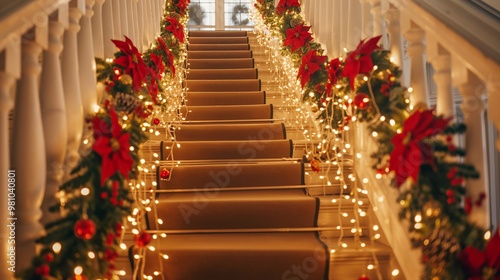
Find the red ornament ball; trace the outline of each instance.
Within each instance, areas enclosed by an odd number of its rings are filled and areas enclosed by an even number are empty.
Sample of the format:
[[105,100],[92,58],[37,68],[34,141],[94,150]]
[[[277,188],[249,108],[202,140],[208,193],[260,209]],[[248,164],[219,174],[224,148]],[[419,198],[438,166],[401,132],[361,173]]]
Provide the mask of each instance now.
[[363,93],[359,93],[355,96],[353,104],[359,109],[366,109],[369,103],[369,97],[367,94]]
[[35,269],[35,274],[39,276],[49,276],[50,272],[50,268],[47,264],[43,264],[39,266]]
[[357,279],[360,280],[371,280],[364,274],[363,274]]
[[45,262],[49,263],[53,261],[54,259],[54,254],[50,252],[47,252],[43,257]]
[[167,169],[162,169],[160,172],[160,178],[163,179],[168,179],[170,175],[170,171]]
[[80,219],[75,223],[74,230],[75,235],[79,238],[86,240],[90,240],[94,235],[96,231],[96,226],[94,222],[92,220],[88,219]]
[[151,239],[151,235],[148,233],[144,231],[141,232],[135,236],[134,241],[135,245],[140,248],[144,247],[150,243]]
[[153,121],[154,126],[155,125],[159,125],[160,123],[160,119],[158,118],[154,118]]

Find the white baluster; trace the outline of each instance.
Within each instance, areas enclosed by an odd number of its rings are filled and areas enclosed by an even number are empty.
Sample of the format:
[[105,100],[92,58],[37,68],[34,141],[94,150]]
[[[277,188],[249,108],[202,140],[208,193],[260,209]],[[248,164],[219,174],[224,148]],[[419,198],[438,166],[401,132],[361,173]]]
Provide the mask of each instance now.
[[401,22],[400,11],[394,5],[390,5],[386,16],[388,24],[388,30],[389,34],[390,42],[391,59],[394,64],[398,65],[403,72],[400,78],[402,86],[407,87],[409,86],[409,75],[406,75],[410,70],[408,66],[408,61],[405,61],[404,49],[403,45],[404,39],[401,33]]
[[347,49],[347,39],[348,33],[347,35],[348,27],[348,12],[349,0],[340,0],[340,25],[336,28],[340,28],[340,52],[343,56],[346,52],[347,51],[345,50],[350,51],[352,50]]
[[408,30],[404,34],[408,41],[408,50],[411,60],[410,86],[412,87],[412,91],[410,95],[410,103],[414,106],[420,103],[425,105],[429,104],[428,96],[429,96],[428,92],[426,68],[426,52],[425,31],[413,23],[405,19],[403,26]]
[[[467,130],[465,134],[465,149],[466,151],[465,162],[474,165],[480,175],[479,179],[471,179],[466,182],[466,192],[476,200],[482,192],[489,197],[488,178],[488,170],[486,145],[485,116],[485,105],[483,100],[486,89],[484,83],[473,74],[460,62],[456,59],[452,58],[453,83],[457,86],[463,98],[461,108],[464,115],[464,122],[467,126]],[[490,214],[489,203],[483,203],[481,208],[475,207],[469,216],[469,220],[484,228],[489,228],[490,224]]]
[[52,206],[57,204],[56,195],[61,184],[64,173],[63,168],[68,135],[67,131],[66,112],[61,67],[60,55],[63,49],[62,40],[62,36],[64,32],[64,26],[60,22],[54,21],[49,22],[49,48],[43,52],[43,66],[40,83],[40,102],[44,134],[47,170],[47,178],[44,198],[42,205],[43,215],[41,221],[44,224],[53,221],[59,217],[59,213],[51,213],[48,209]]
[[350,0],[348,4],[348,12],[347,35],[347,43],[346,48],[347,46],[348,51],[354,50],[362,38],[362,18],[361,20],[362,12],[362,7],[361,3],[357,0],[351,1]]
[[374,34],[374,22],[373,17],[371,11],[371,5],[368,0],[359,0],[361,1],[362,9],[362,39],[365,39],[373,36]]
[[90,16],[91,18],[93,50],[95,56],[100,58],[104,58],[104,45],[103,41],[102,10],[102,5],[104,2],[104,0],[95,0],[95,3],[93,7],[93,16]]
[[333,13],[332,17],[333,17],[332,23],[330,27],[330,29],[332,33],[331,38],[331,42],[332,48],[331,52],[333,55],[333,57],[339,57],[341,54],[340,41],[340,37],[341,31],[340,33],[341,19],[341,8],[340,1],[334,1],[333,9]]
[[112,0],[105,0],[105,1],[102,7],[102,16],[103,34],[104,54],[106,58],[112,58],[116,50],[114,45],[111,40],[117,38],[115,37],[119,35],[114,33],[113,7]]
[[128,21],[127,19],[128,27],[128,33],[134,44],[137,44],[138,41],[136,37],[136,34],[134,26],[137,20],[137,18],[135,15],[134,11],[135,5],[134,6],[135,0],[129,0],[127,1],[127,5]]
[[[500,102],[500,80],[490,79],[487,84],[488,90],[487,88],[488,94],[488,116],[490,120],[496,128],[500,132],[500,111],[496,107]],[[500,152],[500,137],[496,144],[496,149]],[[497,206],[500,207],[500,205]],[[500,223],[500,221],[497,222]]]
[[86,0],[86,11],[80,22],[81,28],[80,32],[78,34],[78,60],[80,71],[80,87],[84,117],[93,112],[93,106],[97,104],[96,83],[96,71],[95,56],[93,50],[93,40],[91,23],[91,19],[93,15],[93,11],[92,8],[94,4],[94,0]]
[[[8,212],[9,190],[8,180],[9,178],[8,170],[10,169],[9,131],[8,116],[14,105],[13,87],[16,80],[16,76],[19,76],[20,57],[19,48],[19,41],[13,43],[4,50],[3,57],[0,57],[0,63],[6,65],[0,72],[0,182],[4,182],[4,187],[0,188],[0,201],[4,201],[3,206],[0,210],[0,221],[7,221],[11,217]],[[10,230],[0,230],[0,263],[4,264],[0,274],[0,279],[11,279],[14,275],[8,267],[14,267],[16,262],[9,263],[12,254],[10,250],[11,245],[8,239],[10,235]],[[16,61],[10,62],[7,60],[14,58]],[[17,69],[8,69],[13,66]],[[6,66],[11,63],[16,65]],[[9,198],[13,198],[12,192]]]
[[22,76],[17,85],[12,141],[12,152],[11,167],[16,174],[16,227],[16,272],[28,268],[31,264],[31,260],[36,254],[35,240],[43,235],[45,231],[40,221],[42,214],[40,207],[43,199],[46,179],[46,163],[44,137],[40,106],[39,83],[41,70],[40,57],[42,48],[38,42],[27,40],[22,43]]
[[130,32],[128,28],[129,25],[128,22],[129,21],[134,19],[129,18],[127,3],[130,0],[122,0],[119,2],[119,6],[120,12],[119,11],[120,16],[121,32],[123,35],[124,36],[126,36],[130,38]]
[[333,25],[333,20],[332,15],[334,2],[326,0],[324,4],[325,4],[324,12],[323,17],[324,15],[324,23],[321,25],[323,26],[320,36],[321,34],[321,41],[322,45],[326,48],[327,54],[330,58],[333,58],[332,53],[332,47],[331,36],[332,30],[329,28]]
[[144,18],[144,25],[145,41],[144,43],[147,49],[153,37],[152,27],[151,12],[151,1],[149,0],[143,0],[144,4],[143,10]]
[[451,55],[433,38],[428,38],[427,47],[427,51],[429,59],[434,69],[434,73],[433,77],[437,87],[436,115],[452,116],[455,115],[452,87],[451,66]]
[[113,33],[115,34],[114,39],[122,39],[123,35],[127,35],[127,28],[126,24],[122,24],[122,20],[123,21],[127,20],[127,15],[123,15],[123,7],[124,5],[123,0],[112,0],[113,2]]
[[78,8],[71,7],[69,11],[70,19],[69,29],[64,33],[64,47],[61,58],[62,64],[63,82],[63,86],[65,94],[66,114],[67,118],[68,138],[67,153],[65,162],[67,174],[76,164],[79,157],[78,153],[82,134],[84,120],[82,103],[81,90],[79,75],[80,69],[79,65],[78,52],[77,34],[80,29],[79,21],[82,15],[82,11]]
[[368,0],[368,1],[371,5],[371,13],[373,17],[373,32],[374,36],[382,35],[381,39],[379,40],[380,44],[384,49],[388,49],[387,37],[386,30],[386,24],[385,20],[384,15],[386,12],[386,8],[385,10],[383,4],[382,0]]
[[147,37],[147,33],[146,28],[147,24],[145,14],[145,5],[144,0],[138,0],[138,7],[137,9],[138,17],[139,37],[139,41],[136,43],[141,46],[143,51],[147,49],[148,44]]

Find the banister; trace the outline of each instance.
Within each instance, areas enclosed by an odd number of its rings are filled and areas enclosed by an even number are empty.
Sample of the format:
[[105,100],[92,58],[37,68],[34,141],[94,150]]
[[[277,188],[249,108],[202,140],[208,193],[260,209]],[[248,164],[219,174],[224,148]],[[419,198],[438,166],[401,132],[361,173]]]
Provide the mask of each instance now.
[[[29,1],[24,1],[23,0],[24,5],[18,8],[6,9],[11,13],[0,19],[0,50],[3,50],[16,36],[20,36],[29,30],[32,26],[45,25],[47,24],[40,15],[48,16],[58,8],[61,4],[70,2],[68,0],[35,0],[28,3],[24,3]],[[21,6],[21,2],[20,4],[16,6]]]

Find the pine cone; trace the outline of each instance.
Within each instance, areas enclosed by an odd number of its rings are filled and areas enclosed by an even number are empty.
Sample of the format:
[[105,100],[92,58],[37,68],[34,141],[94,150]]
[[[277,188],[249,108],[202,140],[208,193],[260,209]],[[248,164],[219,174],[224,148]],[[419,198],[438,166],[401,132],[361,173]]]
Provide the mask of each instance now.
[[128,114],[132,113],[135,109],[139,106],[140,102],[135,96],[128,94],[118,92],[115,96],[113,101],[113,105],[116,111],[121,112]]
[[303,20],[298,18],[294,18],[290,20],[290,25],[292,28],[298,25],[298,24],[302,24],[303,22]]
[[460,248],[459,243],[456,237],[451,234],[446,228],[439,227],[434,229],[432,233],[424,240],[423,253],[427,260],[427,265],[432,267],[432,272],[434,275],[438,275],[442,273],[446,266],[452,258],[458,251]]

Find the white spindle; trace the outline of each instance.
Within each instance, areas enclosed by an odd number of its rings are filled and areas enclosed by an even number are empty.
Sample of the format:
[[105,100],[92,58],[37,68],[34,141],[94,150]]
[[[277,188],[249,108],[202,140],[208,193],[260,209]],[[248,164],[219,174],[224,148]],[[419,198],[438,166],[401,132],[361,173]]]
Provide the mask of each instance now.
[[147,47],[151,41],[153,37],[152,28],[151,10],[151,5],[152,5],[150,0],[144,0],[144,16],[145,22],[144,20],[145,40],[145,46]]
[[127,6],[127,2],[129,2],[129,0],[121,0],[119,3],[119,7],[120,13],[119,11],[120,16],[121,32],[123,35],[121,36],[126,36],[130,38],[130,33],[128,27],[128,21],[134,19],[129,18],[129,16]]
[[146,29],[147,23],[145,19],[145,11],[144,4],[145,6],[144,0],[138,0],[137,5],[138,21],[139,33],[139,41],[136,43],[141,46],[143,51],[147,49],[148,44],[147,39],[147,33]]
[[369,38],[367,37],[372,37],[374,34],[374,22],[373,17],[371,11],[371,5],[368,0],[359,0],[361,1],[362,9],[362,29],[363,27],[362,34],[362,39]]
[[93,49],[95,57],[104,58],[104,54],[103,31],[103,21],[102,6],[105,0],[95,0],[95,4],[93,8],[94,15],[89,17],[91,17],[92,35]]
[[[9,177],[8,171],[10,168],[9,131],[8,116],[14,105],[13,86],[19,73],[13,73],[6,68],[0,70],[0,173],[0,182],[4,182],[4,187],[0,188],[0,201],[4,201],[2,209],[0,209],[0,221],[7,221],[11,218],[8,212],[7,203],[9,198],[8,181]],[[9,240],[10,230],[4,230],[0,231],[0,263],[4,264],[3,267],[5,269],[0,270],[0,279],[11,279],[13,274],[8,268],[15,264],[15,260],[12,264],[9,263],[11,256]],[[20,55],[17,50],[9,48],[9,49],[4,50],[3,56],[0,60],[5,64],[8,57],[19,59]],[[13,198],[12,192],[9,197]],[[16,63],[18,67],[19,62]]]
[[127,3],[127,7],[128,21],[127,19],[128,27],[128,33],[134,44],[138,45],[137,43],[138,41],[136,37],[136,33],[135,31],[134,24],[137,20],[137,18],[135,15],[134,11],[135,5],[134,6],[135,0],[129,0],[125,3]]
[[330,27],[328,28],[330,29],[332,33],[331,38],[331,42],[332,48],[331,52],[333,55],[333,57],[338,57],[341,55],[340,40],[340,27],[339,29],[341,22],[341,6],[340,1],[334,1],[333,10],[333,20]]
[[425,31],[415,24],[407,20],[403,22],[407,30],[404,34],[408,41],[408,50],[411,60],[410,86],[412,87],[412,91],[410,97],[411,104],[414,106],[418,104],[429,104],[428,96],[426,61],[426,52]]
[[104,54],[105,58],[112,58],[116,50],[114,45],[111,40],[117,38],[115,37],[120,35],[114,33],[113,7],[113,0],[105,0],[105,1],[102,7],[102,16],[103,34]]
[[142,45],[142,39],[140,29],[141,31],[142,19],[139,13],[139,0],[132,0],[132,12],[134,12],[134,41],[135,45],[136,45],[140,52],[143,52]]
[[[63,49],[62,40],[62,36],[64,32],[64,25],[57,21],[50,21],[49,26],[49,44],[48,49],[43,52],[43,63],[40,84],[40,102],[45,144],[47,173],[45,193],[42,205],[43,215],[41,221],[44,224],[53,221],[60,216],[56,213],[51,213],[48,209],[57,203],[56,196],[58,189],[61,184],[64,173],[63,169],[68,135],[67,131],[66,114],[62,77],[60,55]],[[69,16],[66,14],[61,16]]]
[[114,38],[112,39],[118,39],[123,40],[124,30],[121,22],[122,20],[122,13],[121,8],[123,0],[111,0],[112,2],[112,10],[113,20],[114,34]]
[[388,23],[388,31],[390,35],[390,41],[391,59],[394,63],[400,67],[402,66],[403,56],[402,41],[400,21],[400,13],[398,9],[391,4],[386,15]]
[[361,39],[363,39],[362,34],[362,18],[361,20],[362,12],[362,7],[361,3],[357,0],[351,0],[348,4],[348,10],[347,39],[347,43],[346,48],[347,46],[348,51],[354,50]]
[[64,47],[61,58],[62,64],[63,82],[63,86],[65,94],[66,114],[67,119],[68,137],[67,153],[65,163],[67,172],[75,166],[79,157],[78,153],[82,134],[84,120],[82,102],[80,80],[79,75],[80,71],[78,55],[78,45],[77,34],[80,29],[79,21],[82,15],[82,9],[71,7],[69,11],[70,19],[69,29],[64,33]]
[[[489,119],[493,124],[496,127],[497,131],[500,131],[500,111],[497,107],[500,102],[500,81],[496,80],[489,80],[487,84],[488,98],[488,115]],[[500,152],[500,137],[496,144],[496,149]],[[496,222],[500,223],[500,221]]]
[[31,260],[36,254],[35,240],[44,234],[45,230],[39,220],[42,216],[41,205],[45,189],[46,175],[46,163],[44,137],[40,106],[39,83],[41,70],[40,57],[42,49],[38,41],[27,40],[22,43],[22,76],[17,85],[12,141],[12,152],[11,167],[16,173],[16,208],[15,214],[17,219],[16,226],[16,272],[28,268],[31,264]]
[[340,32],[340,52],[343,56],[346,52],[347,51],[345,50],[350,51],[352,50],[347,49],[347,41],[348,19],[348,12],[349,0],[340,0],[340,25],[336,27],[338,28]]
[[437,87],[437,91],[436,114],[440,115],[451,116],[455,115],[452,87],[451,66],[451,55],[433,38],[431,37],[427,39],[427,51],[429,59],[434,69],[434,73],[433,77]]
[[[473,74],[460,62],[455,59],[452,59],[453,82],[458,88],[463,98],[461,108],[464,115],[464,122],[467,126],[467,130],[465,134],[465,149],[466,151],[465,162],[474,165],[481,176],[477,179],[466,181],[466,186],[467,192],[473,199],[477,199],[481,193],[489,195],[488,180],[488,170],[486,145],[485,144],[487,138],[485,128],[485,105],[483,100],[486,89],[484,83]],[[490,224],[490,220],[489,203],[483,203],[481,208],[475,207],[469,216],[470,220],[485,228],[489,228]]]
[[375,36],[382,35],[381,39],[379,40],[380,44],[384,49],[388,49],[387,37],[386,30],[386,24],[384,16],[385,12],[384,6],[382,0],[368,0],[368,1],[371,5],[371,13],[373,17],[373,35]]
[[78,34],[78,60],[80,71],[80,87],[82,100],[83,112],[85,116],[93,112],[94,105],[97,104],[96,83],[96,71],[95,56],[93,50],[93,39],[91,23],[91,19],[93,15],[93,11],[92,8],[94,4],[94,0],[86,0],[86,9],[80,22],[81,28]]

